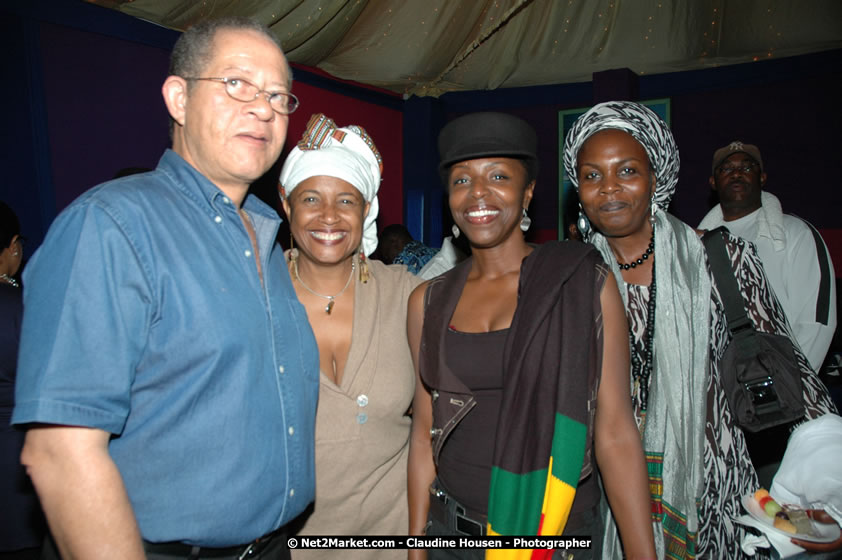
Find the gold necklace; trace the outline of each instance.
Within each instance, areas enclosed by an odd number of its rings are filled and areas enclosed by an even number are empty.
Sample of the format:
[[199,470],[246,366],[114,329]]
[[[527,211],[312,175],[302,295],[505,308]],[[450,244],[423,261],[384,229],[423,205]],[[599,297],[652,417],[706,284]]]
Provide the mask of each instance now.
[[349,286],[353,277],[355,268],[355,264],[352,260],[352,268],[345,286],[336,294],[332,296],[324,295],[316,292],[309,287],[301,278],[298,271],[297,260],[296,258],[293,262],[294,273],[296,278],[303,287],[310,293],[318,297],[329,300],[324,310],[325,310],[326,314],[330,315],[335,302],[335,298],[340,296]]

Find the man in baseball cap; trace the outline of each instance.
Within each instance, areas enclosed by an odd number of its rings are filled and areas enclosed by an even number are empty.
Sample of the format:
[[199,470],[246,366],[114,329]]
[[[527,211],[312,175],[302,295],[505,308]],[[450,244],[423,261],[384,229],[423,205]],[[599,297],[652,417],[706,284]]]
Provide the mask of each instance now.
[[779,199],[764,189],[767,177],[759,149],[754,145],[735,141],[715,151],[712,164],[711,187],[718,195],[719,204],[712,209],[699,224],[699,228],[709,230],[724,225],[732,233],[754,244],[773,289],[783,307],[798,343],[814,370],[820,370],[836,327],[836,300],[835,275],[827,248],[815,228],[802,219],[783,213]]

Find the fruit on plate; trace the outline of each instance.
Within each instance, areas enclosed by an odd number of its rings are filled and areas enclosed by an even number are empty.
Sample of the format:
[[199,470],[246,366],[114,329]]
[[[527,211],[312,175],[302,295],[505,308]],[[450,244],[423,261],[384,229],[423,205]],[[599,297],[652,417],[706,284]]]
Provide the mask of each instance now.
[[785,505],[782,512],[786,513],[790,521],[796,529],[797,533],[805,535],[816,536],[812,523],[806,511],[796,506]]
[[754,494],[754,498],[760,507],[769,518],[774,518],[776,514],[782,510],[782,507],[771,497],[766,489],[760,487]]
[[765,488],[760,488],[753,495],[754,500],[764,512],[766,516],[772,520],[774,527],[791,534],[796,534],[806,536],[818,536],[806,510],[794,505],[785,504],[783,505],[778,504]]
[[775,516],[773,524],[775,528],[784,531],[788,533],[795,534],[798,532],[796,527],[791,521],[786,513],[780,510]]
[[777,503],[774,499],[770,499],[764,504],[763,509],[767,516],[771,517],[775,517],[776,514],[782,511],[782,506]]

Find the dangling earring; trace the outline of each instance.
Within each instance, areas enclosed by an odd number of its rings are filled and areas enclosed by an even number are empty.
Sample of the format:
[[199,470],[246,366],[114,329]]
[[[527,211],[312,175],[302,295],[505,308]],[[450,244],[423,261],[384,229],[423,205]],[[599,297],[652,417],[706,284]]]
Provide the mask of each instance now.
[[290,250],[288,256],[288,261],[291,263],[295,261],[298,257],[298,249],[294,245],[294,238],[291,232],[290,235]]
[[522,208],[522,219],[520,225],[520,229],[524,232],[528,231],[531,225],[532,221],[530,217],[528,216],[526,208]]
[[655,194],[653,193],[650,203],[650,222],[654,228],[654,225],[656,220],[655,215],[658,208],[655,198]]
[[587,241],[591,232],[591,225],[589,221],[580,204],[580,208],[577,223],[577,227],[584,241]]
[[367,283],[369,278],[369,271],[367,262],[365,254],[362,245],[360,247],[359,259],[360,261],[360,269],[359,278],[361,283]]
[[453,238],[456,239],[458,238],[461,232],[457,225],[453,223],[451,230],[452,230]]

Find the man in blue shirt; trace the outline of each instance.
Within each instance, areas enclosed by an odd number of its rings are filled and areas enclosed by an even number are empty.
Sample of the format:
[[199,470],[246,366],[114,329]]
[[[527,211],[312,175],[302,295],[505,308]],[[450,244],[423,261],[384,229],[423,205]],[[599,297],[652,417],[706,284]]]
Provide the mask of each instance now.
[[289,552],[282,528],[312,501],[314,494],[314,430],[318,385],[318,350],[303,307],[298,303],[276,237],[280,220],[272,209],[247,193],[249,186],[278,160],[297,99],[290,94],[290,71],[280,47],[265,27],[248,20],[231,19],[197,24],[176,43],[162,93],[172,120],[173,149],[166,152],[155,171],[109,182],[88,191],[60,214],[24,273],[26,286],[14,423],[29,427],[22,458],[39,494],[60,555],[77,558],[288,558]]
[[427,246],[420,242],[413,239],[408,229],[403,224],[392,224],[385,227],[380,235],[378,249],[383,262],[387,264],[404,264],[412,274],[418,275],[419,271],[437,254],[438,250]]

